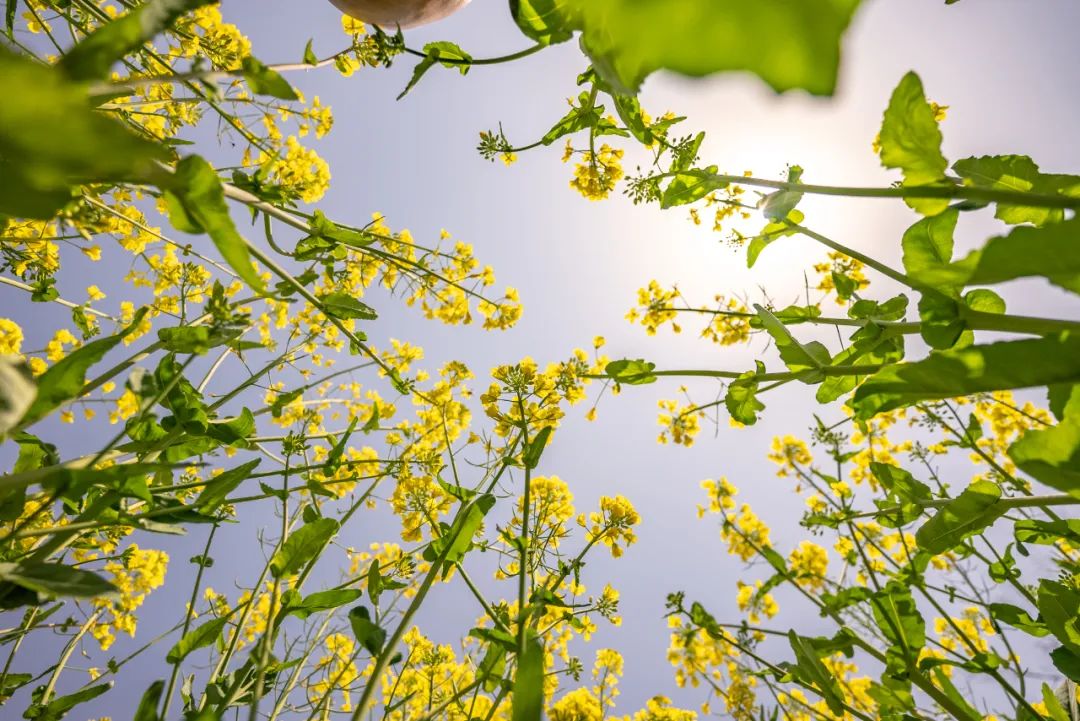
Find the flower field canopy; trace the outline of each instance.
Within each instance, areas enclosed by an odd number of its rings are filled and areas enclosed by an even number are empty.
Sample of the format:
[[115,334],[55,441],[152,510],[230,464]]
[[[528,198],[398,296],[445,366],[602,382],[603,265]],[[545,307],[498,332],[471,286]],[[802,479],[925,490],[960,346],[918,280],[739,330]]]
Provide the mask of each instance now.
[[[745,718],[1070,718],[1077,656],[1075,317],[1077,180],[1065,150],[1040,166],[991,142],[966,159],[948,143],[962,103],[917,61],[881,70],[894,92],[863,100],[879,117],[852,153],[884,166],[840,186],[815,184],[830,168],[803,153],[805,135],[789,151],[804,164],[762,179],[697,131],[715,113],[656,70],[692,75],[747,69],[774,89],[827,94],[836,87],[840,42],[857,2],[703,2],[519,2],[465,12],[445,24],[399,36],[325,10],[311,43],[290,34],[309,23],[196,0],[32,2],[7,2],[2,81],[23,103],[0,108],[3,291],[18,299],[0,321],[2,513],[0,701],[34,719],[107,713],[138,718],[420,718],[691,719],[713,714]],[[571,97],[570,110],[509,104],[505,83]],[[725,413],[720,447],[760,452],[702,456],[701,430],[716,422]],[[648,451],[635,433],[654,434],[638,407],[658,403],[662,449]],[[524,289],[540,320],[529,321],[514,287],[498,290],[489,261]],[[774,262],[796,258],[794,292],[772,285]],[[729,241],[721,248],[667,240],[699,228]],[[665,341],[644,352],[623,315]],[[784,480],[770,482],[749,456],[769,457]],[[982,18],[970,4],[940,9],[942,18]],[[853,234],[840,219],[862,216],[876,233]],[[666,334],[699,329],[705,351]],[[850,196],[842,213],[823,212],[826,196]],[[907,10],[877,17],[893,36]],[[647,77],[665,101],[633,96]],[[402,148],[406,128],[437,140]],[[452,220],[479,249],[438,228]],[[573,162],[553,189],[546,169]],[[893,234],[874,204],[900,221]]]

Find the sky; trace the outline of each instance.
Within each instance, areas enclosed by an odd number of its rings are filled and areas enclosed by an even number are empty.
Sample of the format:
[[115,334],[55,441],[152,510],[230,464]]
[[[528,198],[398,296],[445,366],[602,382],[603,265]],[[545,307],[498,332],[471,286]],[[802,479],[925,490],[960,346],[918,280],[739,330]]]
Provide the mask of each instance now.
[[[481,376],[492,366],[530,356],[541,362],[559,360],[603,334],[611,357],[648,358],[659,367],[749,369],[766,344],[724,349],[696,338],[693,322],[680,337],[664,331],[652,338],[623,319],[639,288],[655,278],[664,286],[677,282],[687,297],[708,301],[716,292],[760,298],[759,285],[781,306],[797,300],[809,267],[825,253],[809,239],[786,238],[768,249],[751,273],[743,256],[705,228],[694,227],[683,210],[634,205],[619,195],[599,204],[586,201],[567,186],[573,168],[560,162],[560,146],[526,153],[511,167],[483,160],[475,150],[479,131],[502,126],[513,143],[533,142],[562,115],[586,61],[572,42],[510,64],[476,68],[465,77],[437,67],[404,100],[394,100],[411,75],[411,61],[400,57],[389,70],[363,70],[346,79],[330,68],[289,76],[293,84],[334,108],[335,130],[314,146],[332,164],[333,187],[318,207],[331,218],[362,226],[378,210],[394,229],[409,228],[419,240],[436,237],[442,227],[474,246],[478,259],[495,267],[499,284],[519,288],[526,312],[517,327],[504,333],[440,326],[390,301],[369,334],[377,347],[393,336],[425,347],[427,368],[462,359]],[[683,131],[707,131],[702,159],[732,173],[750,169],[760,177],[782,177],[789,162],[805,167],[804,182],[882,186],[897,178],[881,168],[870,148],[892,89],[907,70],[919,72],[930,98],[950,107],[943,129],[946,157],[1012,153],[1031,155],[1047,172],[1068,172],[1080,167],[1080,145],[1076,141],[1079,3],[1072,0],[966,0],[947,7],[939,0],[868,0],[856,16],[846,41],[837,95],[829,100],[793,93],[778,96],[752,77],[735,73],[697,81],[659,73],[647,80],[640,100],[653,116],[669,110],[688,117]],[[725,554],[715,522],[696,519],[701,479],[727,476],[771,524],[776,545],[787,549],[804,535],[796,523],[803,506],[765,458],[773,435],[805,433],[815,411],[811,388],[789,386],[769,396],[762,422],[751,428],[707,427],[692,448],[657,445],[656,400],[679,397],[674,383],[656,383],[602,399],[596,423],[583,420],[584,407],[569,414],[539,471],[568,480],[581,510],[593,507],[599,495],[624,494],[643,512],[638,543],[621,560],[590,562],[584,582],[597,591],[608,581],[621,591],[622,628],[601,627],[590,648],[617,647],[628,658],[619,713],[633,712],[654,694],[665,692],[692,709],[702,697],[677,693],[664,654],[669,640],[662,610],[666,593],[682,589],[722,617],[735,617],[735,581],[743,566]],[[336,9],[322,0],[228,0],[222,11],[251,37],[256,55],[266,63],[297,62],[310,38],[319,57],[340,50],[346,42]],[[808,198],[801,205],[808,226],[893,265],[899,265],[901,232],[917,218],[899,202]],[[478,0],[446,21],[405,33],[410,46],[451,39],[477,57],[510,53],[529,44],[511,24],[505,1]],[[459,589],[446,588],[422,620],[436,639],[449,643],[479,612]],[[1010,311],[1076,316],[1080,306],[1037,281],[1007,286]],[[230,531],[231,558],[220,558],[214,572],[223,586],[259,552],[250,526]],[[961,221],[958,254],[1002,229],[988,214]],[[174,619],[180,598],[150,598],[148,612]],[[131,688],[136,695],[153,678],[136,675]],[[697,398],[706,399],[716,389],[697,383]],[[882,299],[892,288],[875,277]],[[14,297],[0,294],[6,310]]]

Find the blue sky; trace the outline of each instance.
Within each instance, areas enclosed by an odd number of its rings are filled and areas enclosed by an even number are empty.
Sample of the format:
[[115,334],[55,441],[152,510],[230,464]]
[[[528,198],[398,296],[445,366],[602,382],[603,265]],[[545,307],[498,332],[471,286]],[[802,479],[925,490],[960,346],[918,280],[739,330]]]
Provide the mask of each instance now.
[[[679,211],[635,206],[622,197],[590,204],[568,187],[571,168],[559,162],[560,147],[526,153],[510,168],[483,160],[475,151],[479,131],[501,124],[512,141],[532,142],[563,114],[585,60],[572,42],[508,65],[476,68],[466,77],[436,67],[402,102],[394,101],[411,74],[411,61],[401,57],[389,71],[365,69],[344,79],[331,68],[290,76],[290,81],[334,108],[335,129],[315,147],[331,162],[334,184],[320,207],[329,217],[359,225],[380,210],[394,229],[408,227],[418,239],[435,237],[442,227],[474,246],[480,261],[494,266],[500,283],[520,289],[526,315],[515,329],[501,334],[437,325],[390,301],[369,336],[380,347],[391,337],[422,345],[431,369],[449,359],[465,360],[481,377],[490,367],[529,355],[543,362],[562,358],[601,333],[613,357],[646,357],[661,367],[749,368],[765,343],[725,350],[696,339],[692,323],[681,337],[664,332],[652,339],[623,319],[639,288],[653,278],[705,301],[718,292],[755,295],[762,284],[780,305],[797,299],[806,273],[825,253],[809,240],[789,238],[768,249],[751,274],[743,256]],[[805,167],[805,182],[884,185],[896,178],[881,169],[870,147],[892,88],[908,69],[920,73],[930,98],[951,107],[943,127],[946,157],[1007,153],[1029,154],[1049,172],[1068,172],[1080,167],[1080,145],[1076,141],[1079,3],[1071,0],[965,0],[947,8],[940,0],[866,1],[847,38],[838,94],[829,100],[794,93],[778,97],[753,78],[733,74],[700,81],[656,75],[646,83],[641,102],[654,115],[670,110],[689,117],[685,129],[708,131],[703,158],[735,173],[750,168],[761,177],[781,177],[788,162]],[[789,387],[765,399],[769,406],[760,425],[743,430],[707,428],[692,449],[656,445],[656,401],[676,396],[674,384],[659,383],[604,398],[595,424],[572,413],[544,458],[543,473],[568,480],[582,509],[589,509],[600,495],[620,493],[632,499],[644,516],[638,544],[619,562],[598,560],[587,568],[585,583],[596,590],[609,581],[623,592],[621,629],[601,628],[592,647],[617,647],[628,657],[619,713],[632,712],[654,693],[675,694],[665,652],[664,595],[678,589],[704,601],[719,616],[734,616],[734,582],[742,566],[725,555],[714,523],[696,520],[700,479],[727,476],[773,525],[775,541],[786,548],[803,536],[795,523],[802,506],[765,458],[772,435],[803,432],[812,421],[812,394],[804,387]],[[321,1],[229,0],[222,12],[251,36],[256,54],[267,63],[297,62],[309,37],[320,57],[344,47],[337,10]],[[809,198],[803,204],[807,225],[876,257],[898,264],[900,234],[916,217],[900,203]],[[442,23],[406,33],[411,47],[436,39],[452,39],[478,58],[519,50],[529,42],[515,31],[503,1],[475,0],[468,8]],[[450,588],[434,597],[426,622],[434,638],[449,643],[479,612],[465,595]],[[1080,307],[1035,281],[1009,286],[1010,310],[1032,313],[1054,302],[1054,314],[1074,316]],[[236,555],[215,567],[215,585],[226,586],[257,549],[252,525],[229,532]],[[988,215],[963,221],[958,253],[1001,229]],[[175,619],[181,599],[153,598],[152,613]],[[134,676],[135,695],[153,678]],[[676,699],[693,708],[701,697],[688,695]],[[182,563],[171,582],[181,589]],[[874,279],[883,298],[888,284]]]

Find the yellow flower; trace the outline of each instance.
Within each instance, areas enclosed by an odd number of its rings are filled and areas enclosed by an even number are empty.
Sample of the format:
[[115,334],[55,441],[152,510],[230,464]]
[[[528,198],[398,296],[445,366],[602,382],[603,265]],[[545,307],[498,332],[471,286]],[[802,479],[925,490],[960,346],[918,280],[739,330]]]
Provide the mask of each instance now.
[[24,338],[22,328],[12,320],[7,318],[0,318],[0,355],[16,355],[20,354],[21,346]]
[[107,296],[99,289],[97,285],[91,285],[87,287],[87,294],[90,301],[95,301],[103,299]]
[[623,177],[621,162],[624,152],[620,149],[614,149],[605,143],[596,154],[589,151],[585,152],[582,161],[575,166],[574,177],[570,182],[570,186],[575,189],[585,198],[592,201],[601,200],[608,197],[618,181]]

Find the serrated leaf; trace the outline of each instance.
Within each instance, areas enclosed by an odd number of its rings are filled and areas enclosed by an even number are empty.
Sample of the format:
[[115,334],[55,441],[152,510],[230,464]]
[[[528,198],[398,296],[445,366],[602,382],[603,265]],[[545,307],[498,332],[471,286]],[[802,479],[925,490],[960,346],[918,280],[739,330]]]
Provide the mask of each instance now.
[[968,537],[983,532],[1005,513],[1006,509],[1000,502],[1001,490],[997,484],[981,480],[973,483],[958,496],[939,509],[916,533],[916,541],[920,548],[934,555],[943,553],[956,547]]
[[[970,157],[956,161],[953,165],[953,171],[970,185],[985,188],[1051,195],[1060,194],[1075,197],[1080,196],[1080,176],[1042,173],[1030,157],[1017,155]],[[1054,208],[1046,208],[996,203],[995,217],[1009,224],[1031,223],[1037,226],[1059,222],[1064,218],[1064,210]]]
[[375,310],[366,304],[354,297],[345,293],[336,292],[326,295],[319,299],[323,310],[329,315],[341,319],[375,320],[378,316]]
[[[920,78],[912,71],[903,77],[893,93],[885,113],[880,134],[880,154],[882,165],[888,168],[901,169],[905,186],[937,185],[944,181],[948,163],[941,151],[942,136],[932,109],[925,96]],[[947,207],[948,199],[909,199],[905,202],[923,215],[936,215]]]

